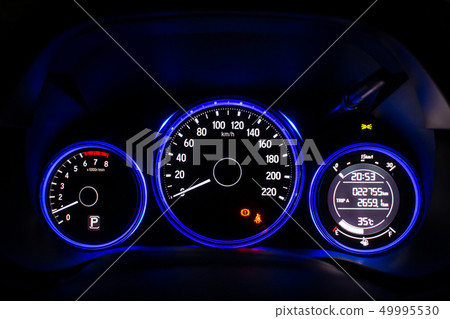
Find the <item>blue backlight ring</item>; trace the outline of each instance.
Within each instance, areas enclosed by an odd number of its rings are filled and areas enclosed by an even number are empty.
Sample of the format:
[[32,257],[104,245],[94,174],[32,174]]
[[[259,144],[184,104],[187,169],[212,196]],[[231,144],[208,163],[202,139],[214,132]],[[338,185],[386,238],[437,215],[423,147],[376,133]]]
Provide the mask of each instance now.
[[[286,207],[277,220],[261,232],[252,236],[246,238],[234,240],[221,240],[207,237],[199,234],[191,230],[180,221],[173,212],[165,199],[161,181],[160,166],[168,139],[159,146],[156,161],[155,173],[152,177],[153,187],[158,204],[168,220],[176,229],[189,238],[195,241],[205,245],[217,248],[239,248],[248,246],[257,243],[278,231],[290,217],[293,211],[297,205],[302,193],[304,182],[304,165],[294,165],[295,169],[294,190],[290,198]],[[249,109],[265,116],[282,132],[287,139],[297,140],[301,140],[301,136],[297,135],[298,130],[290,120],[283,114],[286,119],[280,117],[280,120],[261,107],[253,103],[246,101],[234,99],[219,99],[197,105],[186,113],[184,113],[162,132],[168,137],[189,117],[197,113],[210,108],[220,106],[235,106]],[[297,151],[294,146],[290,144],[295,163],[303,163],[302,153]],[[168,120],[167,119],[162,127],[166,125]]]
[[[390,250],[402,242],[411,232],[419,218],[421,209],[422,195],[418,178],[411,166],[401,155],[394,150],[384,145],[373,143],[358,143],[343,148],[337,151],[328,157],[314,175],[310,186],[309,199],[310,212],[314,223],[319,232],[329,243],[338,248],[350,253],[362,255],[369,255],[378,254]],[[391,157],[395,159],[405,170],[412,183],[415,195],[415,206],[412,218],[405,231],[396,239],[392,242],[384,246],[378,248],[363,250],[350,247],[344,245],[339,242],[327,232],[320,219],[317,206],[318,202],[317,193],[324,173],[333,161],[342,156],[351,152],[362,151],[376,151]]]
[[[147,187],[143,173],[133,159],[132,159],[120,149],[108,143],[97,141],[85,141],[73,144],[65,148],[54,157],[45,170],[44,177],[41,183],[39,193],[39,200],[45,221],[49,225],[53,232],[65,242],[75,247],[87,250],[99,250],[109,248],[119,244],[126,240],[136,231],[143,219],[147,205],[148,195]],[[100,148],[112,152],[123,159],[131,166],[131,170],[134,178],[137,183],[139,198],[140,199],[135,213],[135,217],[130,226],[119,236],[113,240],[103,244],[88,244],[76,241],[72,239],[58,229],[55,225],[48,207],[46,197],[51,178],[63,159],[69,155],[86,148]]]

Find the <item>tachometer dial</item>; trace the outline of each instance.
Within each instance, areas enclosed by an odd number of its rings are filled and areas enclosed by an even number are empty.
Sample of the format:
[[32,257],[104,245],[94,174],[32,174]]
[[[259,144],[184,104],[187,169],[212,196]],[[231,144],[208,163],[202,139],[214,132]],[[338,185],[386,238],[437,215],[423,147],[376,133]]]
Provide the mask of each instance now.
[[50,164],[45,172],[40,191],[40,203],[45,219],[53,231],[66,242],[80,248],[89,249],[102,249],[118,244],[130,236],[137,228],[143,217],[147,200],[147,192],[144,178],[137,166],[125,153],[112,145],[100,142],[85,142],[73,145],[60,152]]
[[363,144],[348,147],[339,151],[326,160],[313,179],[310,192],[310,205],[313,219],[320,233],[331,243],[337,247],[350,252],[364,254],[371,254],[381,252],[391,248],[403,240],[410,232],[417,220],[420,210],[421,194],[417,177],[408,163],[399,155],[384,146],[371,144]]
[[301,170],[301,160],[292,127],[280,117],[276,117],[255,104],[238,100],[218,100],[199,105],[172,122],[166,133],[169,137],[158,152],[155,184],[155,190],[161,207],[172,224],[185,235],[203,244],[219,247],[241,247],[255,243],[272,234],[287,220],[295,207],[300,195],[302,175]]

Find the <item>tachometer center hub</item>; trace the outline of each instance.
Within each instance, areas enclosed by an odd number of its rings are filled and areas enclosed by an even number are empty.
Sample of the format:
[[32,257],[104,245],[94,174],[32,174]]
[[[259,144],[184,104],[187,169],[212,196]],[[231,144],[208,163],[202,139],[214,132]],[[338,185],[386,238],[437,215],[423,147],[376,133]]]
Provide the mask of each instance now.
[[97,203],[98,199],[98,193],[96,189],[94,187],[90,186],[85,186],[87,187],[82,188],[80,192],[79,193],[79,201],[83,206],[87,207],[91,207],[95,205]]

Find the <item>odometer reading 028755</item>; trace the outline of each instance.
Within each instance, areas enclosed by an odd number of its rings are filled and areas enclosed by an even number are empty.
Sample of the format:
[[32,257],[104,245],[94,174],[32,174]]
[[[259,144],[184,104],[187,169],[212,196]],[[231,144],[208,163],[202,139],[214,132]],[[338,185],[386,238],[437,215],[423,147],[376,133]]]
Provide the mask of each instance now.
[[298,201],[302,176],[298,148],[295,144],[291,129],[278,118],[252,103],[235,100],[218,100],[197,106],[174,121],[165,132],[168,138],[158,152],[155,184],[155,191],[162,209],[172,224],[185,235],[196,241],[207,245],[219,247],[240,247],[249,245],[268,237],[281,227],[288,218]]

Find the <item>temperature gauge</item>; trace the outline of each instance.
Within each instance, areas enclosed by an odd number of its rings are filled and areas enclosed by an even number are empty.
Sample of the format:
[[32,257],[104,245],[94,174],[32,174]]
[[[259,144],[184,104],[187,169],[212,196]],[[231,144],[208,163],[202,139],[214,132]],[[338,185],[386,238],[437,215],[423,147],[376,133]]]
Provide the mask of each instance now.
[[396,183],[393,178],[389,173],[378,166],[373,164],[360,163],[351,165],[345,168],[334,177],[328,192],[328,207],[331,215],[336,223],[345,230],[353,234],[362,235],[372,235],[386,228],[395,218],[398,212],[400,195]]
[[339,248],[353,253],[370,254],[381,252],[391,248],[401,242],[410,232],[417,221],[420,210],[420,190],[417,178],[409,164],[399,155],[384,146],[371,144],[363,144],[348,147],[339,151],[326,160],[314,177],[311,188],[310,204],[313,220],[321,234],[332,244]]

